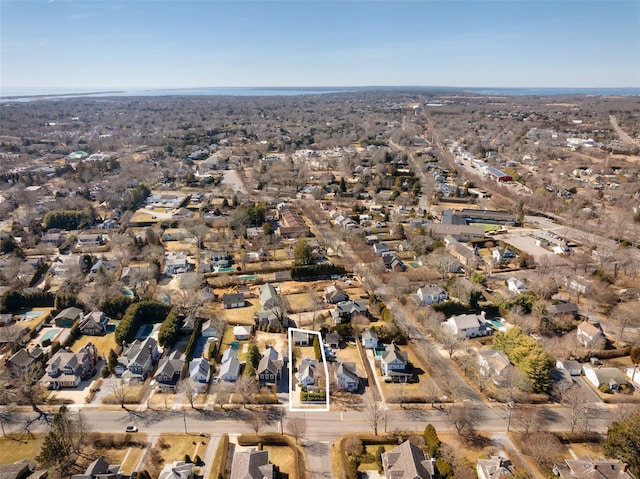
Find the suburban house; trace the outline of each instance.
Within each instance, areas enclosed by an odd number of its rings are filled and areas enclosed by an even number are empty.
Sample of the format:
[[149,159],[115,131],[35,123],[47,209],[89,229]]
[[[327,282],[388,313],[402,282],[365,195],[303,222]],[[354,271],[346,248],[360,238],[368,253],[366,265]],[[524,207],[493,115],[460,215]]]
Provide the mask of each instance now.
[[476,467],[478,479],[505,479],[509,477],[515,477],[515,468],[511,460],[497,456],[493,456],[488,459],[478,459]]
[[213,271],[216,268],[224,268],[230,266],[229,255],[227,251],[219,250],[215,250],[211,252],[211,267]]
[[0,477],[3,479],[47,479],[48,475],[48,471],[45,469],[37,470],[37,464],[35,461],[28,459],[23,459],[10,464],[0,464]]
[[603,346],[605,340],[605,336],[601,329],[593,324],[585,321],[578,325],[577,330],[577,338],[580,343],[585,347],[595,348],[599,348]]
[[431,284],[422,287],[417,290],[416,295],[420,301],[424,305],[430,305],[442,302],[448,300],[448,293],[441,287],[437,285]]
[[310,346],[312,343],[311,336],[309,332],[297,330],[294,330],[292,333],[293,342],[295,346]]
[[477,363],[479,367],[479,372],[485,377],[489,379],[497,385],[501,385],[508,377],[509,373],[514,371],[514,366],[512,366],[506,354],[502,351],[490,349],[483,349],[477,353]]
[[196,392],[200,393],[204,392],[211,376],[211,368],[209,360],[202,357],[201,358],[193,359],[189,364],[189,376],[192,387]]
[[223,303],[223,308],[225,309],[240,308],[245,306],[245,298],[243,294],[239,293],[234,293],[232,294],[224,294],[222,299]]
[[382,256],[383,261],[387,271],[400,272],[404,272],[407,268],[403,261],[399,257],[395,252],[385,252]]
[[386,243],[379,242],[372,245],[375,253],[381,256],[382,254],[386,252],[391,251],[389,247]]
[[597,388],[604,384],[608,386],[611,391],[617,391],[621,385],[627,383],[621,370],[609,367],[599,367],[595,368],[586,363],[583,367],[584,376]]
[[428,459],[426,455],[418,446],[407,440],[395,448],[382,454],[382,462],[385,479],[431,479],[436,477],[435,459]]
[[324,343],[326,347],[332,348],[335,349],[339,348],[339,345],[341,340],[340,335],[339,335],[335,333],[327,333],[325,337]]
[[276,471],[274,465],[269,462],[269,451],[265,450],[260,451],[251,449],[241,451],[237,449],[234,453],[232,462],[230,479],[276,479]]
[[259,299],[262,309],[266,310],[271,309],[278,306],[279,302],[279,298],[277,293],[274,287],[269,283],[264,283],[259,289]]
[[369,329],[362,332],[361,341],[364,348],[369,349],[376,349],[378,346],[378,339],[377,334],[373,331]]
[[80,332],[85,335],[102,335],[106,333],[109,320],[102,311],[93,311],[80,320],[79,327]]
[[174,461],[174,462],[165,464],[164,468],[163,468],[158,477],[158,479],[194,479],[194,469],[195,465],[192,463],[187,463],[183,461]]
[[640,368],[636,366],[632,366],[634,367],[630,367],[626,368],[626,374],[632,384],[636,389],[640,389]]
[[578,361],[572,360],[557,360],[556,363],[556,369],[567,372],[571,376],[580,376],[582,371],[582,366]]
[[263,248],[261,248],[256,251],[248,252],[246,255],[246,260],[250,262],[257,262],[268,261],[269,257],[269,253]]
[[318,361],[310,359],[306,356],[301,362],[299,368],[298,373],[295,374],[299,384],[303,386],[309,386],[314,385],[316,381],[317,369]]
[[222,359],[220,374],[220,378],[225,381],[230,382],[235,382],[240,373],[240,363],[237,358],[237,351],[233,347],[229,347],[224,353]]
[[169,254],[165,255],[165,265],[164,274],[171,275],[188,272],[190,268],[188,263],[187,254],[183,252],[171,251]]
[[176,350],[166,357],[161,358],[153,378],[161,389],[166,389],[166,388],[175,390],[180,379],[181,374],[185,361],[180,359],[181,353]]
[[495,247],[492,251],[492,258],[496,263],[500,264],[507,263],[508,261],[517,257],[515,253],[508,248]]
[[29,371],[34,363],[42,358],[45,353],[43,349],[37,346],[30,351],[24,348],[22,348],[12,355],[7,361],[7,365],[15,375],[22,376]]
[[367,302],[362,300],[350,301],[345,301],[335,304],[334,309],[331,311],[332,319],[335,325],[340,324],[345,321],[349,321],[354,315],[361,314],[367,316],[368,312]]
[[607,459],[603,457],[594,460],[588,454],[578,459],[565,459],[564,462],[554,464],[553,469],[553,473],[563,479],[589,479],[598,477],[608,479],[635,479],[633,475],[628,471],[628,465],[616,459]]
[[269,345],[263,354],[257,368],[257,374],[258,380],[261,385],[272,385],[276,386],[280,380],[282,367],[282,362],[278,360],[278,352]]
[[577,304],[570,302],[565,303],[561,303],[550,305],[547,309],[548,313],[553,316],[562,315],[566,314],[575,317],[578,315],[579,309]]
[[202,337],[208,338],[212,338],[216,339],[220,336],[220,331],[218,330],[218,326],[210,319],[203,323],[201,329],[201,333]]
[[121,479],[123,476],[121,472],[121,464],[111,465],[101,458],[98,458],[88,465],[85,473],[71,475],[71,479]]
[[350,298],[341,288],[336,285],[329,285],[325,290],[325,301],[331,304],[335,304],[346,301]]
[[62,349],[56,352],[53,356],[47,363],[45,375],[39,380],[43,385],[49,389],[73,388],[77,386],[81,380],[87,380],[95,374],[95,368],[98,358],[97,348],[91,343],[89,343],[75,353]]
[[276,235],[283,238],[297,238],[309,236],[310,232],[310,228],[306,224],[302,218],[293,208],[286,204],[282,203],[277,206],[278,216],[280,224],[276,230]]
[[251,335],[252,330],[253,329],[249,326],[238,325],[233,328],[233,333],[236,340],[248,340]]
[[411,379],[413,375],[409,368],[408,353],[400,350],[398,346],[394,343],[386,346],[384,351],[381,352],[380,359],[380,363],[381,373],[386,380],[403,383],[407,382]]
[[337,383],[337,388],[344,391],[355,392],[359,390],[360,379],[356,372],[356,368],[355,363],[351,362],[345,363],[341,362],[337,364],[335,371],[335,376]]
[[446,322],[442,323],[443,327],[447,327],[456,338],[464,339],[485,336],[492,334],[493,330],[491,324],[485,320],[485,312],[483,311],[481,315],[473,314],[466,314],[450,317]]
[[83,313],[81,309],[74,307],[70,307],[63,310],[54,318],[54,322],[57,327],[64,327],[69,328],[73,327],[75,323],[83,318]]
[[527,288],[526,284],[521,280],[513,276],[507,279],[507,284],[509,291],[514,292],[512,293],[518,294],[523,293]]
[[471,266],[481,261],[481,259],[476,250],[465,244],[449,236],[445,238],[448,252],[463,265],[467,266]]
[[104,235],[102,234],[88,233],[84,232],[77,235],[77,243],[78,247],[82,248],[86,248],[99,247],[105,245]]
[[119,358],[114,371],[116,376],[129,379],[144,380],[152,370],[161,353],[155,339],[151,337],[148,337],[143,340],[136,340],[124,348],[123,352]]

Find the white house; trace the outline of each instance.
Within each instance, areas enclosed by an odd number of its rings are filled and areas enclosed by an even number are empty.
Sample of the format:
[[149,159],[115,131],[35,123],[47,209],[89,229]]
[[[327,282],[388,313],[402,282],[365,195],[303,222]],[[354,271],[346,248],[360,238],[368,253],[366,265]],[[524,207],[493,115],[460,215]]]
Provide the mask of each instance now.
[[478,352],[477,361],[480,373],[485,377],[489,379],[497,385],[502,384],[508,376],[510,371],[514,369],[509,360],[506,354],[502,351],[490,349],[484,349]]
[[567,371],[568,374],[572,376],[581,376],[582,368],[579,362],[574,360],[567,360],[563,361],[558,359],[556,362],[556,369],[564,371]]
[[632,384],[638,389],[640,389],[640,368],[636,366],[632,367],[628,367],[626,370],[626,374]]
[[386,346],[385,350],[381,352],[380,363],[381,372],[385,379],[394,382],[399,382],[403,383],[408,381],[412,377],[412,373],[407,370],[408,362],[408,353],[400,350],[398,346],[394,343]]
[[577,338],[580,343],[585,347],[600,347],[604,344],[605,336],[601,329],[592,324],[588,322],[584,321],[578,325],[577,330]]
[[189,364],[189,375],[193,389],[199,392],[204,392],[211,375],[211,370],[209,361],[205,358],[193,359]]
[[310,386],[314,384],[316,379],[317,369],[317,360],[313,360],[306,357],[300,363],[299,371],[296,375],[298,382],[304,386]]
[[335,375],[338,389],[353,392],[357,391],[359,387],[360,378],[357,376],[355,363],[351,362],[347,363],[341,363],[336,366]]
[[234,327],[233,332],[235,339],[240,340],[248,340],[251,334],[251,327],[239,325]]
[[378,344],[378,339],[377,334],[373,331],[367,328],[362,334],[361,339],[363,347],[367,349],[373,349],[377,348]]
[[456,338],[464,339],[484,336],[492,334],[492,329],[491,324],[485,321],[485,312],[483,311],[481,315],[473,314],[466,314],[450,317],[447,321],[443,323],[443,327],[447,327]]
[[602,367],[595,368],[590,365],[586,364],[583,367],[583,372],[586,378],[597,388],[606,383],[612,391],[618,390],[621,385],[627,383],[621,370],[616,368]]
[[222,364],[220,372],[220,378],[225,381],[230,382],[235,382],[240,372],[240,364],[237,358],[237,351],[233,348],[229,347],[225,352],[222,359]]
[[437,285],[431,284],[418,289],[416,294],[420,301],[425,305],[429,305],[439,303],[447,300],[448,296],[447,292],[441,287]]
[[521,280],[513,276],[507,279],[507,283],[509,291],[510,291],[517,294],[523,293],[527,288],[525,283]]
[[213,325],[212,319],[210,319],[203,323],[201,331],[202,337],[209,338],[214,338],[215,341],[220,336],[220,331],[218,331],[218,327]]
[[489,459],[477,459],[477,469],[478,479],[503,479],[509,477],[515,477],[515,468],[512,462],[508,459],[497,456],[493,456]]

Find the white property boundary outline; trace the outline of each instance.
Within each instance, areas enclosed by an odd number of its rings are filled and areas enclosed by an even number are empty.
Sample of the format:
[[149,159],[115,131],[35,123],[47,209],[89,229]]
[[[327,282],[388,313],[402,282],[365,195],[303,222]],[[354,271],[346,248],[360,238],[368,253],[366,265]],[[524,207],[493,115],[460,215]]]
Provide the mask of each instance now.
[[293,358],[292,353],[294,344],[293,343],[293,332],[302,332],[317,335],[319,340],[320,348],[325,376],[325,391],[326,395],[324,407],[294,408],[293,405],[293,392],[289,390],[289,412],[307,412],[311,411],[318,412],[330,412],[330,404],[329,377],[322,337],[320,332],[297,328],[288,328],[288,341],[289,365],[289,387],[295,383],[291,382],[295,379],[293,373]]

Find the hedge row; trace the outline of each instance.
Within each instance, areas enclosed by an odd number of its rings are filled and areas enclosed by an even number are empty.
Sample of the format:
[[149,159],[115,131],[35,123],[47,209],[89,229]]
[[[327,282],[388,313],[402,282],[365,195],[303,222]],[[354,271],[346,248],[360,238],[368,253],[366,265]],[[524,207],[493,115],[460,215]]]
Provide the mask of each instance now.
[[300,279],[308,279],[322,277],[328,277],[334,275],[342,275],[346,273],[346,269],[344,267],[331,264],[313,264],[315,265],[297,266],[292,267],[291,272],[291,277],[293,280]]
[[158,335],[158,342],[160,346],[172,348],[177,342],[181,333],[181,321],[178,316],[176,309],[172,308],[162,323]]
[[115,329],[115,340],[118,345],[124,342],[129,343],[134,339],[135,335],[142,324],[162,322],[167,316],[173,307],[154,300],[145,300],[140,302],[131,304],[127,309],[124,316]]
[[54,295],[50,292],[46,292],[22,293],[16,290],[10,290],[0,297],[0,312],[7,313],[17,314],[21,308],[36,307],[54,307]]

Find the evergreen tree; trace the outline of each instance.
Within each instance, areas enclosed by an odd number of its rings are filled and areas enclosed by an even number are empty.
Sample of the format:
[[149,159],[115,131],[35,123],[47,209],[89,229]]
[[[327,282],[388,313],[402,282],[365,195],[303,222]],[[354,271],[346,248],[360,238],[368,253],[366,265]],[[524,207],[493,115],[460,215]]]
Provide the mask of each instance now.
[[628,463],[631,471],[636,477],[640,477],[640,411],[637,411],[623,420],[614,422],[608,427],[607,438],[604,444],[604,450],[607,456],[620,459]]

